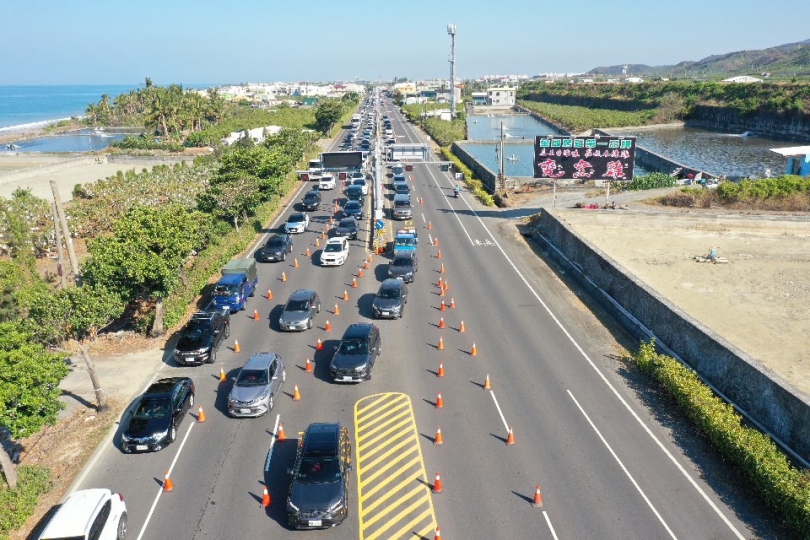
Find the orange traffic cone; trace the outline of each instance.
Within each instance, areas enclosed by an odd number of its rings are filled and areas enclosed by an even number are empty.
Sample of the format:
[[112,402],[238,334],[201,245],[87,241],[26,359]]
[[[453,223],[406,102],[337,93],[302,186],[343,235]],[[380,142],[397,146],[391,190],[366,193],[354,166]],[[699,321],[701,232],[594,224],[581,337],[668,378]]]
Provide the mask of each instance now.
[[439,250],[437,254],[437,259],[442,259],[443,257],[441,251]]
[[491,384],[490,379],[488,374],[486,374],[485,382],[483,387],[486,391],[487,390],[491,389]]
[[338,304],[336,302],[334,309],[334,315],[336,316],[340,315],[340,312]]
[[436,408],[442,408],[444,407],[441,392],[439,392],[437,398],[435,405]]
[[309,358],[306,359],[305,368],[305,372],[308,373],[313,373],[314,371],[313,365]]
[[364,262],[364,269],[369,269],[370,267],[369,261],[368,260]]
[[460,323],[459,329],[459,333],[463,333],[466,332],[466,331],[463,319]]
[[443,316],[442,318],[441,316],[440,321],[438,327],[439,329],[443,329],[445,328],[445,324]]
[[278,432],[277,430],[276,439],[278,441],[282,441],[286,440],[286,435],[284,431],[283,424],[279,423]]
[[540,486],[538,485],[535,492],[534,498],[532,504],[533,507],[538,507],[542,508],[543,506],[542,496],[540,488]]
[[441,288],[440,289],[439,296],[442,297],[446,295],[445,288],[443,287]]
[[294,266],[295,268],[299,268],[299,264],[297,258],[298,257],[294,258]]
[[440,362],[439,367],[437,373],[437,377],[444,377],[445,373],[442,362]]
[[330,323],[329,320],[326,320],[325,327],[325,331],[327,332],[331,332],[332,328]]
[[237,353],[241,352],[241,348],[238,342],[238,340],[235,340],[234,345],[234,352]]
[[445,268],[442,262],[440,269],[440,274],[444,274],[445,272]]
[[316,247],[320,247],[319,238],[316,237]]
[[226,381],[226,375],[222,366],[220,370],[219,381],[222,382]]
[[420,197],[420,204],[422,205],[424,204],[424,200],[423,197]]
[[287,280],[286,273],[284,272],[282,272],[282,276],[281,280],[282,282],[286,282]]
[[197,422],[199,423],[203,423],[206,421],[206,417],[202,406],[200,405],[198,409],[198,413]]
[[430,230],[432,229],[432,225],[430,221],[428,223],[427,229]]
[[344,301],[348,301],[349,299],[348,294],[346,289],[344,289],[344,293],[343,298]]
[[[322,232],[321,238],[324,239],[326,238],[326,233],[327,232],[323,231]],[[330,219],[330,226],[332,222]],[[316,239],[317,241],[317,238]]]
[[321,351],[324,349],[323,344],[320,338],[318,338],[316,349],[317,351]]
[[445,291],[449,290],[449,280],[445,279],[444,284],[444,289]]
[[266,508],[270,506],[271,504],[271,498],[268,491],[267,487],[265,485],[263,492],[262,502],[261,504],[262,508]]
[[470,354],[472,356],[477,356],[477,350],[476,345],[477,344],[473,343],[472,348]]
[[441,534],[440,529],[437,525],[435,532],[434,540],[441,540]]
[[253,318],[254,321],[259,321],[260,319],[260,317],[258,313],[257,309],[254,309],[254,313]]
[[297,401],[301,400],[301,395],[297,385],[298,384],[294,385],[293,400],[296,401]]
[[166,471],[164,477],[163,487],[163,491],[167,492],[171,492],[174,488],[172,480],[170,478],[169,471]]
[[267,294],[267,299],[270,300],[272,300],[274,297],[272,292],[269,288]]
[[357,288],[357,283],[356,278],[353,278],[352,284],[351,287],[353,288]]
[[437,472],[432,490],[434,494],[439,494],[443,492],[443,485],[440,476],[441,475]]
[[368,261],[370,263],[374,262],[373,261],[373,255],[371,254],[369,254]]
[[443,339],[440,335],[440,337],[438,345],[438,350],[444,350],[444,346]]
[[440,307],[440,311],[446,311],[446,305],[444,300],[442,300],[441,303]]
[[439,240],[437,236],[435,239],[434,237],[434,246],[438,247],[439,245]]
[[442,433],[440,427],[437,430],[436,435],[434,439],[434,445],[443,445],[443,438]]
[[311,257],[311,254],[310,249],[308,246],[306,253],[306,257]]
[[510,426],[506,442],[507,445],[514,445],[515,443],[515,439],[512,426],[511,428]]
[[358,271],[358,277],[361,278],[362,278],[364,274],[363,275],[363,270],[361,267]]
[[437,284],[438,288],[442,289],[443,287],[443,279],[440,277]]
[[456,306],[455,307],[454,297],[451,297],[451,300],[449,306],[451,308],[455,308]]

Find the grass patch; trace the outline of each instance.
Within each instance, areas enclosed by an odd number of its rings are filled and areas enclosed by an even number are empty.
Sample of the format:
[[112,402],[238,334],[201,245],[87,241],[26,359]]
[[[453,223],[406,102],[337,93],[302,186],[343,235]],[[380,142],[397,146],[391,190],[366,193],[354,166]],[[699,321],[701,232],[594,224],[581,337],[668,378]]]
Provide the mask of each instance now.
[[783,176],[775,178],[756,180],[744,180],[740,182],[721,182],[717,189],[707,189],[691,187],[684,188],[678,193],[662,197],[654,201],[664,206],[705,208],[722,208],[732,210],[748,210],[802,212],[810,211],[810,179],[796,176]]
[[579,132],[595,128],[625,127],[647,125],[657,114],[656,110],[626,111],[554,104],[534,101],[520,100],[519,105],[537,113],[551,122],[560,125],[573,132]]

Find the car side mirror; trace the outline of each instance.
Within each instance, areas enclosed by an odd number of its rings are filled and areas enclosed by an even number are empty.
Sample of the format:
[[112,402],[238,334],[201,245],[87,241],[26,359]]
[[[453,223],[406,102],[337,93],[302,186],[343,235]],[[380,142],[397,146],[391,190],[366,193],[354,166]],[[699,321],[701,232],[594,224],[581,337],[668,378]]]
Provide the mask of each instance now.
[[291,468],[287,468],[287,473],[288,475],[292,475],[293,473],[293,469]]
[[274,376],[270,379],[273,380],[277,380],[278,378],[278,376]]

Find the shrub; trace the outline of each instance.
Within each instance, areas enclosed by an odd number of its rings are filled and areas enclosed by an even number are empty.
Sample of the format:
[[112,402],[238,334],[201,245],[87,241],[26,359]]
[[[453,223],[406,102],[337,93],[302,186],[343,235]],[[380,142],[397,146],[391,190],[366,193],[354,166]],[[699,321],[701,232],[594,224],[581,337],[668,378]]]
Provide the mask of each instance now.
[[491,193],[489,193],[481,180],[475,177],[472,171],[456,156],[452,152],[449,148],[442,147],[441,151],[442,155],[448,160],[453,162],[455,168],[463,174],[466,183],[471,188],[478,199],[487,206],[495,206],[495,201]]
[[677,185],[677,179],[674,177],[664,173],[658,172],[654,172],[644,176],[636,177],[628,183],[622,182],[616,182],[623,188],[629,190],[644,190],[673,187]]
[[633,357],[639,368],[657,381],[674,400],[677,405],[708,439],[719,452],[724,459],[730,461],[752,485],[767,505],[803,538],[810,539],[810,474],[794,467],[768,436],[743,424],[743,419],[732,407],[713,394],[711,389],[699,380],[695,372],[670,357],[656,353],[654,342],[641,343],[639,350]]
[[22,466],[17,469],[18,477],[17,487],[13,489],[0,489],[0,540],[7,540],[9,532],[22,526],[31,515],[36,507],[39,496],[51,490],[52,484],[50,480],[51,471],[45,467],[35,466]]

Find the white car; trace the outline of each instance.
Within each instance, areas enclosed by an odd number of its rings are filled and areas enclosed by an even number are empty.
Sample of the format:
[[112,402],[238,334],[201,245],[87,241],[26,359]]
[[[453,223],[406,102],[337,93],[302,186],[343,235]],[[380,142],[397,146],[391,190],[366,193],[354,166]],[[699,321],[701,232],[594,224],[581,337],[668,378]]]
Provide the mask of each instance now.
[[343,237],[336,237],[328,240],[321,253],[320,260],[322,266],[336,266],[343,265],[347,260],[349,253],[349,243],[347,238]]
[[362,191],[363,195],[368,195],[368,182],[363,178],[353,178],[352,181],[352,185],[356,186],[360,186]]
[[309,224],[309,216],[304,213],[293,213],[288,219],[284,226],[285,233],[301,233],[305,232]]
[[336,183],[334,175],[323,175],[319,181],[319,189],[324,190],[335,189]]
[[58,508],[39,537],[40,540],[62,540],[66,539],[77,540],[125,540],[127,532],[127,512],[123,496],[103,488],[95,488],[76,491]]

